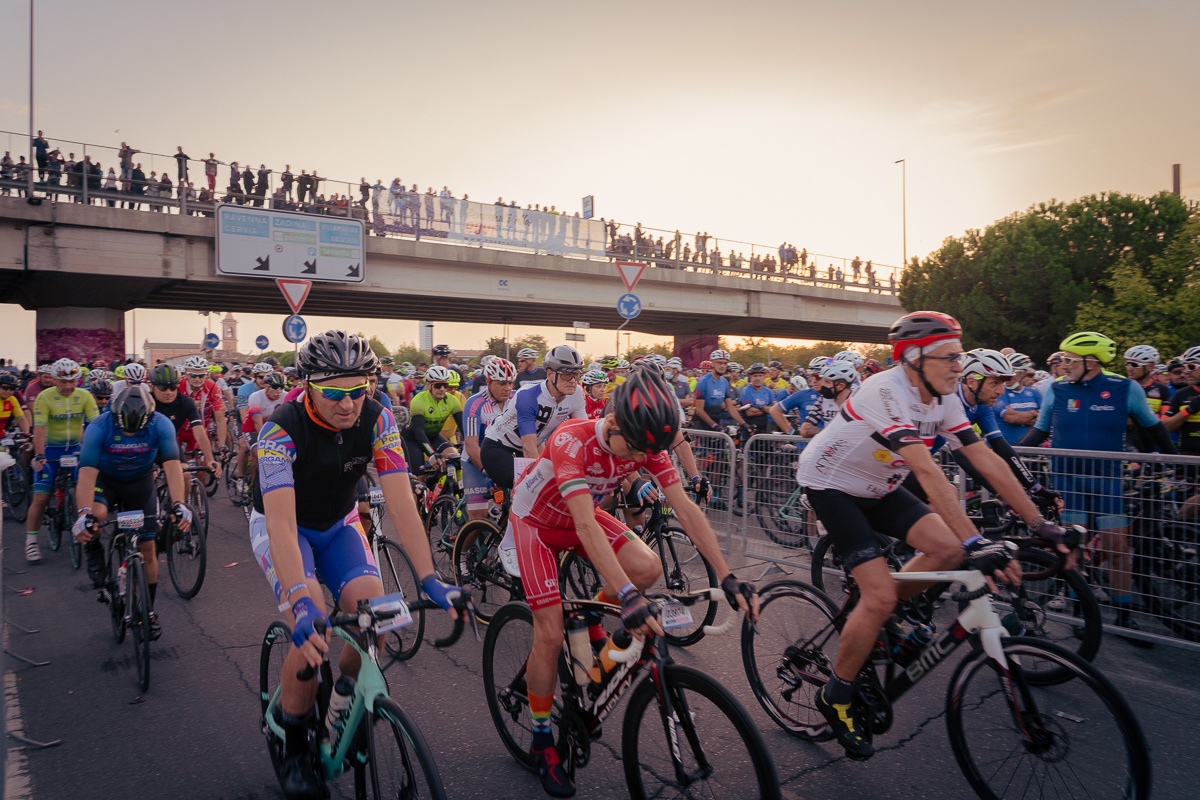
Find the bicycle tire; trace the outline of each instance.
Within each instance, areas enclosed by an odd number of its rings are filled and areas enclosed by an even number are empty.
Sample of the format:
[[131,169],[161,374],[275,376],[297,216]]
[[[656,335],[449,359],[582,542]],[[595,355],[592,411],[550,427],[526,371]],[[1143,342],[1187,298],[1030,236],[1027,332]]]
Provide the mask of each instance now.
[[220,480],[210,472],[204,472],[204,478],[201,482],[206,497],[212,498],[220,487]]
[[179,530],[175,522],[168,519],[163,526],[163,531],[168,534],[163,544],[165,549],[170,577],[177,594],[184,599],[192,599],[198,594],[205,580],[207,556],[206,533],[195,521],[197,515],[193,513],[193,526],[186,532]]
[[150,601],[144,563],[139,556],[127,561],[127,601],[130,614],[131,639],[134,645],[139,690],[145,692],[149,689],[151,668],[150,657]]
[[831,738],[828,724],[815,706],[815,694],[827,683],[833,669],[839,632],[830,625],[838,611],[832,600],[814,587],[799,581],[785,579],[773,582],[760,590],[760,613],[756,623],[743,619],[741,638],[743,665],[752,692],[769,717],[786,732],[805,741],[818,742]]
[[375,697],[374,711],[365,717],[369,754],[368,768],[372,800],[383,800],[429,798],[433,800],[445,800],[446,794],[431,750],[411,717],[391,697]]
[[209,509],[208,496],[198,478],[192,476],[189,482],[187,496],[185,500],[193,512],[193,525],[198,525],[202,534],[206,537],[209,530]]
[[[378,554],[378,564],[385,594],[402,593],[407,601],[411,602],[419,597],[419,580],[412,562],[400,545],[380,536],[377,540]],[[393,661],[404,661],[412,658],[421,647],[425,625],[425,609],[412,610],[413,623],[409,625],[392,631],[382,637],[383,648]]]
[[30,494],[28,485],[22,465],[18,463],[4,471],[2,485],[6,511],[15,522],[24,522],[27,516]]
[[82,547],[73,537],[71,530],[78,515],[76,505],[74,490],[72,489],[65,494],[61,512],[63,516],[63,530],[66,534],[68,539],[68,551],[72,568],[78,571],[82,562]]
[[260,653],[260,690],[262,731],[267,741],[268,753],[273,767],[277,775],[283,763],[285,755],[285,742],[274,734],[267,725],[265,716],[271,702],[280,686],[283,666],[291,647],[291,630],[288,625],[281,621],[274,621],[268,628],[263,638]]
[[[686,666],[667,663],[662,679],[669,693],[674,711],[670,721],[662,713],[646,715],[659,690],[652,679],[646,678],[632,692],[625,714],[622,736],[622,758],[627,785],[632,799],[706,796],[775,799],[781,797],[777,773],[764,740],[746,711],[729,690],[707,674]],[[683,769],[693,781],[680,785],[671,755],[673,749],[680,757]],[[668,725],[678,728],[673,736],[665,730]],[[701,707],[701,700],[716,710]],[[721,764],[719,768],[713,763],[719,757]]]
[[[126,588],[119,585],[119,570],[122,559],[122,555],[115,546],[110,546],[108,554],[106,584],[109,596],[108,600],[112,630],[115,641],[119,644],[123,642],[127,631],[125,613]],[[126,587],[128,582],[126,575]]]
[[525,599],[521,579],[510,575],[504,569],[499,556],[499,544],[503,537],[501,533],[490,520],[477,519],[468,521],[458,532],[451,555],[452,579],[455,584],[472,590],[472,598],[476,608],[476,615],[480,622],[488,624],[493,615],[505,604]]
[[[665,592],[672,595],[698,590],[720,589],[720,581],[714,569],[700,553],[682,528],[674,525],[666,525],[646,543],[658,555],[657,537],[663,537],[665,569],[660,579],[644,593],[649,596]],[[714,623],[720,602],[708,596],[679,597],[692,611],[693,626],[673,630],[665,633],[665,637],[673,646],[686,647],[696,643],[705,637],[704,627]]]
[[[960,662],[949,683],[946,702],[946,717],[951,746],[960,769],[979,797],[987,800],[1020,797],[1087,797],[1093,800],[1112,798],[1143,800],[1149,796],[1152,776],[1148,748],[1141,727],[1125,699],[1099,671],[1073,652],[1040,639],[1015,637],[1002,640],[1008,668],[1000,668],[981,650],[973,651]],[[1071,680],[1045,686],[1024,679],[1028,663],[1043,659],[1071,672]],[[1088,785],[1074,790],[1071,785],[1087,780]],[[993,780],[1003,787],[999,794],[992,786]]]
[[523,601],[505,604],[493,615],[484,640],[483,663],[485,697],[491,717],[503,744],[518,764],[530,771],[534,771],[534,764],[529,752],[532,736],[532,726],[524,684],[525,665],[531,651],[533,639],[533,619],[531,611]]
[[[769,478],[756,484],[753,496],[754,514],[759,526],[771,540],[782,546],[793,549],[801,548],[806,543],[805,522],[788,519],[782,516],[782,510],[792,505],[788,502],[797,492],[795,479],[785,481],[779,478]],[[808,513],[799,503],[794,503],[800,515],[807,520]],[[781,506],[779,503],[779,497],[787,498]]]
[[[58,489],[57,484],[51,491],[46,513],[48,533],[48,543],[51,551],[60,550],[64,525],[63,518],[63,509],[57,497]],[[63,493],[63,503],[67,502],[67,491]]]
[[233,468],[236,457],[232,457],[223,466],[224,480],[227,496],[233,506],[239,509],[242,505],[243,494],[237,491],[236,477]]
[[425,525],[435,568],[444,581],[453,582],[454,562],[452,556],[454,541],[464,521],[457,507],[457,501],[452,495],[443,495],[436,499],[430,509]]
[[249,520],[254,510],[254,484],[255,478],[254,471],[257,467],[256,462],[252,464],[252,469],[250,475],[245,480],[242,501],[240,506],[247,521]]
[[572,551],[564,551],[561,558],[559,568],[559,580],[560,588],[564,596],[571,599],[594,599],[602,587],[603,580],[594,566],[589,560]]
[[1176,635],[1186,640],[1194,642],[1200,641],[1200,564],[1197,560],[1197,553],[1200,546],[1200,526],[1193,523],[1168,522],[1163,525],[1161,538],[1153,554],[1139,557],[1142,566],[1138,579],[1145,587],[1143,595],[1147,597],[1152,611],[1164,625]]

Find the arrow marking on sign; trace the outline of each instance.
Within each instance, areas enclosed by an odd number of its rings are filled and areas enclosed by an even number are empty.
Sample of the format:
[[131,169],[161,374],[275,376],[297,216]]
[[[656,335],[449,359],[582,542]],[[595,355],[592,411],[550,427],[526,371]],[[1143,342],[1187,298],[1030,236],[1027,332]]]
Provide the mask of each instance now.
[[270,255],[255,259],[258,265],[258,266],[253,267],[253,270],[260,271],[270,271]]
[[302,270],[302,274],[315,274],[316,272],[317,259],[315,258],[311,261],[307,261],[303,262],[305,268]]
[[352,277],[356,278],[360,276],[361,261],[360,263],[350,266],[348,269],[347,277]]

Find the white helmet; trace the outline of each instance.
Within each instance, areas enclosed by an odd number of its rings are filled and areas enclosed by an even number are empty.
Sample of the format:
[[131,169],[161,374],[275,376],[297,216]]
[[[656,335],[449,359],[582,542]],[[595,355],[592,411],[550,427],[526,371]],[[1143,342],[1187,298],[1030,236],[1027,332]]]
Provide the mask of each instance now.
[[657,353],[651,353],[645,357],[645,360],[650,361],[664,367],[668,365],[668,362],[665,356]]
[[1160,359],[1159,351],[1153,347],[1148,345],[1135,345],[1127,350],[1124,355],[1124,360],[1137,363],[1142,366],[1152,366],[1157,364]]
[[516,369],[513,363],[505,359],[497,357],[488,362],[484,367],[483,373],[486,379],[490,381],[495,381],[510,382],[515,380],[516,376]]
[[819,373],[819,377],[831,380],[841,380],[851,385],[860,379],[857,371],[849,361],[842,360],[840,361],[832,361],[821,368]]
[[630,363],[625,359],[619,359],[616,369],[630,369]]
[[186,358],[183,363],[183,367],[185,371],[191,370],[198,371],[202,370],[205,371],[208,369],[208,363],[206,357],[199,355],[193,355]]
[[143,382],[147,379],[148,375],[146,368],[139,363],[133,363],[126,365],[124,371],[124,378],[127,383],[139,383]]
[[803,390],[809,388],[807,379],[801,375],[796,375],[790,379],[790,384],[798,390]]
[[425,383],[449,383],[451,377],[450,370],[444,367],[435,365],[429,368],[425,375]]
[[1050,375],[1047,371],[1043,370],[1038,370],[1034,372],[1033,376],[1035,380],[1040,381],[1050,377]]
[[259,362],[254,365],[252,369],[252,374],[256,376],[260,375],[264,375],[273,371],[273,367],[269,364],[264,362]]
[[728,351],[721,349],[717,349],[710,352],[709,360],[729,360],[730,357]]
[[67,358],[62,358],[51,364],[50,373],[55,380],[78,380],[82,375],[82,371],[80,365],[74,360]]
[[977,348],[966,353],[961,363],[962,380],[972,377],[980,378],[997,377],[1012,378],[1016,374],[1008,358],[996,351],[984,348]]
[[1180,360],[1185,364],[1200,363],[1200,346],[1192,346],[1180,356]]
[[830,362],[830,358],[822,356],[817,356],[810,360],[808,367],[809,371],[819,372],[820,369]]
[[36,372],[39,374],[52,374],[52,364],[41,364],[37,366]]
[[1031,371],[1035,369],[1034,363],[1030,357],[1021,353],[1014,353],[1006,356],[1014,372],[1018,372]]
[[537,351],[531,348],[523,348],[518,351],[517,356],[518,360],[523,360],[527,359],[536,361],[538,355]]
[[683,368],[683,364],[681,358],[677,357],[672,357],[666,361],[666,366],[671,369],[677,370],[681,370]]
[[730,361],[728,365],[728,370],[732,372],[739,372],[743,371],[742,365],[738,362]]
[[854,351],[846,350],[839,352],[833,356],[833,361],[843,361],[851,363],[856,370],[861,369],[865,362],[862,355]]

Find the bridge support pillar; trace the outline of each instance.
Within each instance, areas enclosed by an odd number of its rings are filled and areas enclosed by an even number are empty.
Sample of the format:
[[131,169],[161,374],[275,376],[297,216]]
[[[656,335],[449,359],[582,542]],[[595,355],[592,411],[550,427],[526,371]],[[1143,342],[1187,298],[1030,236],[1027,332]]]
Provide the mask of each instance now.
[[38,359],[69,357],[83,364],[99,358],[106,360],[125,359],[125,347],[124,312],[117,309],[72,307],[37,308],[35,325],[36,331],[36,353]]
[[696,368],[701,361],[708,359],[710,354],[718,345],[718,336],[709,334],[699,334],[697,335],[675,335],[673,346],[673,355],[679,357],[683,362],[685,368]]

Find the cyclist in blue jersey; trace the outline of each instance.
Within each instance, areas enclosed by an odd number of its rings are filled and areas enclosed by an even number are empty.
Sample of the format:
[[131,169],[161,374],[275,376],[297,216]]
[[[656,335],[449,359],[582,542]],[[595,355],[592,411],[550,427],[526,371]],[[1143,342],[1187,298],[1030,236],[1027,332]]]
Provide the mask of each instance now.
[[[252,379],[238,387],[235,397],[235,408],[239,415],[237,428],[241,430],[246,421],[249,399],[254,393],[265,389],[265,376],[274,370],[270,364],[264,361],[254,365],[251,372]],[[250,441],[252,434],[243,434],[238,440],[234,471],[238,496],[243,494],[243,481],[250,452]]]
[[811,408],[819,402],[820,396],[816,389],[809,388],[807,379],[798,374],[789,381],[796,390],[779,400],[769,409],[769,413],[780,431],[795,435],[798,431],[799,424],[793,425],[786,415],[795,411],[797,420],[802,422],[807,416]]
[[735,401],[736,395],[728,374],[729,362],[729,352],[717,348],[710,354],[711,372],[699,378],[694,392],[695,398],[693,427],[702,430],[719,430],[733,423],[743,427],[746,423],[737,408]]
[[[1035,426],[1019,441],[1022,446],[1037,446],[1049,438],[1053,448],[1121,453],[1125,451],[1128,419],[1143,428],[1162,453],[1176,453],[1166,429],[1150,409],[1144,391],[1133,380],[1105,372],[1102,368],[1116,357],[1116,342],[1103,334],[1089,331],[1069,335],[1061,344],[1065,379],[1050,384]],[[1094,527],[1102,534],[1104,547],[1110,552],[1113,598],[1117,612],[1116,625],[1135,630],[1139,627],[1131,615],[1129,529],[1124,507],[1121,459],[1075,458],[1057,456],[1051,459],[1051,468],[1065,503],[1064,523],[1089,525],[1089,516],[1095,517]]]
[[765,384],[768,371],[763,363],[753,363],[745,370],[750,383],[741,389],[739,399],[739,409],[747,424],[755,434],[766,433],[770,420],[769,411],[775,400],[775,392]]
[[152,610],[150,628],[151,640],[161,637],[161,627],[153,607],[157,592],[158,562],[155,552],[158,508],[153,469],[156,464],[162,465],[173,504],[172,513],[184,532],[191,526],[192,513],[184,503],[185,485],[174,426],[168,418],[155,411],[155,402],[150,389],[143,383],[125,387],[112,401],[109,411],[99,416],[84,432],[76,497],[79,516],[71,530],[75,538],[85,545],[89,575],[95,585],[102,577],[104,557],[101,543],[96,534],[97,526],[106,520],[110,508],[118,502],[124,510],[143,510],[144,522],[138,533],[139,550],[144,558]]
[[860,384],[857,370],[850,360],[832,360],[820,369],[816,382],[816,388],[820,398],[818,403],[812,406],[800,426],[800,436],[813,437],[838,415],[846,401]]
[[1006,357],[1012,369],[1012,378],[994,404],[994,413],[1000,433],[1009,444],[1016,444],[1029,430],[1036,420],[1044,397],[1042,391],[1036,386],[1026,386],[1026,378],[1034,373],[1034,362],[1029,357],[1019,353],[1014,353]]
[[463,409],[464,431],[463,441],[467,459],[463,464],[463,479],[469,519],[488,517],[489,505],[488,501],[493,484],[484,471],[481,456],[481,443],[488,426],[504,408],[511,394],[516,375],[516,366],[506,359],[495,357],[484,366],[483,375],[486,382],[482,390],[468,398]]

